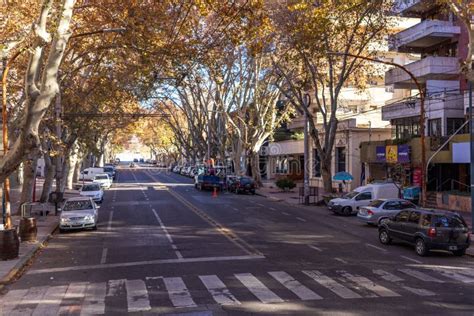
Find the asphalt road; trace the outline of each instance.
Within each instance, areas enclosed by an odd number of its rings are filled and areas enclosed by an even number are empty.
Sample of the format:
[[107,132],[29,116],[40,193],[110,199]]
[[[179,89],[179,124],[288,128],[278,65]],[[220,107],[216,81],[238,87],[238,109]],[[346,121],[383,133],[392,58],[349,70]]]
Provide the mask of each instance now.
[[0,298],[3,305],[2,315],[117,315],[129,313],[139,315],[245,315],[249,314],[286,315],[401,315],[474,315],[474,263],[471,257],[457,257],[444,253],[436,253],[424,258],[416,256],[412,247],[399,244],[384,246],[378,243],[376,228],[363,225],[353,217],[336,217],[323,208],[291,206],[281,202],[274,202],[260,196],[225,194],[212,197],[210,192],[195,191],[190,179],[155,168],[139,167],[131,170],[125,167],[119,170],[118,180],[107,193],[99,211],[99,231],[85,231],[57,234],[20,279],[7,287],[7,293]]

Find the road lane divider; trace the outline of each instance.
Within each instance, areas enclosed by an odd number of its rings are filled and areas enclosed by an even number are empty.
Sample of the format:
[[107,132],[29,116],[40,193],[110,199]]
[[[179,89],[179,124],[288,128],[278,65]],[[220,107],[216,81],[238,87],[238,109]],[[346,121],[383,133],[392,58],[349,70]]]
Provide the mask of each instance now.
[[183,257],[179,250],[177,248],[173,241],[173,240],[166,227],[161,219],[155,209],[151,209],[154,214],[161,228],[165,234],[166,237],[170,243],[178,259],[182,259]]
[[[194,205],[174,190],[169,188],[167,191],[168,192],[185,206],[214,228],[231,242],[239,248],[249,255],[264,256],[261,252],[243,240],[234,233],[233,230],[226,227],[221,224],[206,213]],[[153,179],[154,181],[159,182],[154,176],[149,173],[147,173],[149,177]]]

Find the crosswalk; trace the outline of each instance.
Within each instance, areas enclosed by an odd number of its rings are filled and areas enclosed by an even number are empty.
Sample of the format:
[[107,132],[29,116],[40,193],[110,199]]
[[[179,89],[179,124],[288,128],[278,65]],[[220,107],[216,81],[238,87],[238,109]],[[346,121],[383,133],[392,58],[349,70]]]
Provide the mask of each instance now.
[[[63,285],[51,286],[43,286],[11,290],[4,296],[0,298],[0,315],[99,315],[107,313],[109,306],[113,306],[115,312],[121,305],[126,312],[144,312],[159,308],[191,308],[209,304],[230,305],[239,305],[250,302],[257,302],[263,304],[276,304],[291,301],[315,301],[327,299],[336,299],[395,298],[407,295],[423,297],[436,296],[431,285],[452,282],[474,284],[474,269],[454,271],[427,269],[404,268],[390,271],[379,269],[370,270],[362,275],[343,270],[329,271],[312,270],[292,271],[271,271],[255,273],[237,273],[229,275],[203,275],[179,277],[175,276],[171,277],[155,276],[142,279],[119,279],[102,282],[75,282]],[[420,288],[419,284],[426,284],[430,289]],[[418,284],[417,288],[408,284],[414,281]]]

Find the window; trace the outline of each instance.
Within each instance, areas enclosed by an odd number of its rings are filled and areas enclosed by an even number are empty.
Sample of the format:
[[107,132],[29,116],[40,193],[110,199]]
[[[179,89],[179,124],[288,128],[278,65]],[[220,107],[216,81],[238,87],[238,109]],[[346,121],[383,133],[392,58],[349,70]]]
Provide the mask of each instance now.
[[336,163],[336,172],[342,172],[346,171],[346,154],[345,147],[336,147],[336,155],[335,159]]
[[400,209],[416,208],[416,206],[412,203],[408,201],[400,201]]
[[467,226],[463,219],[459,217],[456,216],[450,217],[442,215],[435,215],[433,221],[435,227],[444,227],[459,228],[463,228],[467,227]]
[[402,139],[406,140],[416,136],[420,136],[420,124],[419,119],[420,121],[419,115],[414,117],[408,117],[396,119],[392,120],[392,124],[394,127],[394,135],[396,139]]
[[397,201],[391,201],[387,202],[384,206],[383,209],[388,210],[396,210],[400,209],[400,203]]
[[402,211],[398,213],[395,218],[395,222],[406,222],[408,220],[409,216],[409,211]]
[[313,152],[313,176],[316,177],[321,177],[321,160],[316,149],[314,149]]
[[430,227],[431,223],[431,218],[432,218],[430,214],[425,214],[422,216],[421,225],[421,226],[427,228],[425,227]]
[[437,118],[439,119],[434,119],[428,120],[428,135],[431,136],[436,137],[440,137],[442,134],[441,122],[441,118]]
[[457,129],[458,129],[461,127],[465,120],[462,118],[447,118],[447,135],[451,135],[455,133]]
[[356,200],[370,200],[372,197],[371,192],[364,192],[360,194],[356,197]]
[[384,203],[384,200],[376,200],[372,201],[369,205],[369,206],[378,208],[379,207]]
[[415,212],[411,212],[409,219],[409,222],[413,224],[418,224],[420,219],[420,215],[422,215],[418,212],[414,211]]

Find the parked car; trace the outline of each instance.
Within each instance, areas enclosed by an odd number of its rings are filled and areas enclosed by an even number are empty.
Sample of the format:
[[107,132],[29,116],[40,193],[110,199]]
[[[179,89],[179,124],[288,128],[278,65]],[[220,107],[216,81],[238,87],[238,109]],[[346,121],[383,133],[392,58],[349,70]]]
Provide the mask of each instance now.
[[382,221],[396,215],[399,211],[410,208],[414,209],[418,207],[411,202],[406,200],[400,199],[378,199],[371,202],[368,206],[360,208],[357,214],[358,219],[368,224],[374,225],[378,225]]
[[134,168],[135,167],[135,163],[133,162],[132,161],[129,165],[130,168]]
[[90,197],[94,202],[101,203],[103,202],[104,193],[102,189],[98,183],[90,183],[83,185],[80,190],[80,195],[86,197]]
[[108,174],[104,173],[103,174],[99,174],[94,177],[93,182],[93,183],[97,183],[102,187],[100,188],[108,189],[111,187],[112,183],[112,179],[109,178]]
[[116,175],[116,171],[115,167],[111,166],[107,166],[107,165],[103,167],[103,169],[104,173],[108,174],[111,179],[115,179]]
[[390,244],[393,240],[397,240],[414,244],[416,253],[421,256],[427,255],[430,250],[444,250],[451,251],[455,256],[463,256],[470,244],[470,240],[468,227],[462,216],[456,213],[447,211],[418,209],[407,209],[399,212],[386,221],[383,221],[379,227],[379,239],[381,243],[386,245]]
[[399,189],[395,183],[391,182],[385,182],[383,183],[376,183],[370,184],[356,188],[355,190],[339,198],[332,199],[328,204],[328,209],[333,211],[335,213],[346,215],[356,214],[361,207],[367,206],[375,199],[399,198]]
[[59,225],[60,233],[68,230],[90,228],[96,231],[97,227],[98,216],[97,207],[90,197],[74,197],[66,200],[61,209],[60,221]]
[[82,180],[93,180],[96,175],[104,173],[104,168],[100,167],[89,167],[91,168],[87,168],[80,172],[79,179]]
[[140,158],[139,161],[140,163],[144,163],[145,162],[144,158]]
[[244,176],[240,176],[240,177],[233,178],[229,178],[230,182],[229,184],[228,182],[228,190],[237,193],[237,194],[242,193],[248,193],[255,194],[255,190],[256,188],[254,180],[252,178]]
[[134,161],[132,162],[138,162],[140,161],[136,158],[132,160]]

